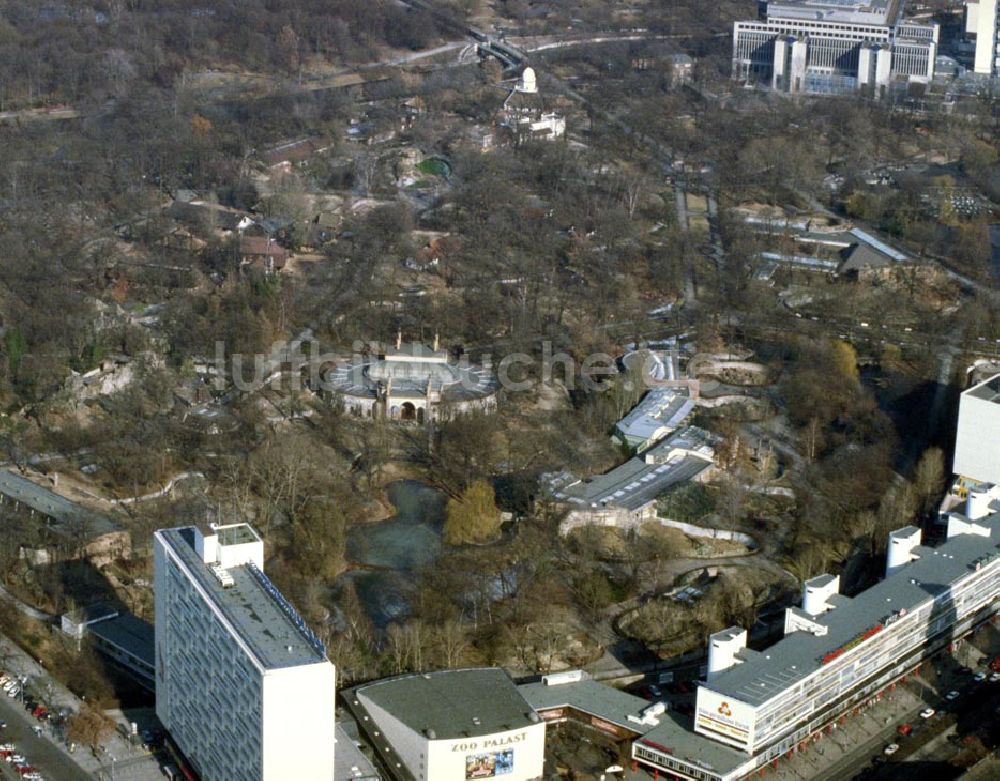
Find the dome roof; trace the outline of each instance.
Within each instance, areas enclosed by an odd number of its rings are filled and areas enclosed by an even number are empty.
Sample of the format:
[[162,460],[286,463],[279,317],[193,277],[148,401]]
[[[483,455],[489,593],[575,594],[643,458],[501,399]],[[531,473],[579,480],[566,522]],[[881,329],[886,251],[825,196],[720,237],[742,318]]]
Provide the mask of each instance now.
[[525,93],[534,94],[538,92],[536,74],[533,68],[529,66],[524,68],[521,75],[521,80],[517,90]]

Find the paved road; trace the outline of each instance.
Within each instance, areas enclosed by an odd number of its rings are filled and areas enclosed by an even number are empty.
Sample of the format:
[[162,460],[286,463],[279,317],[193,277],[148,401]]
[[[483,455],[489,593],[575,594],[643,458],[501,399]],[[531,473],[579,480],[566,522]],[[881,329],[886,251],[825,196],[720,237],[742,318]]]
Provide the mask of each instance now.
[[78,766],[46,737],[37,738],[31,728],[38,723],[26,713],[17,701],[13,701],[5,696],[0,696],[0,721],[7,721],[8,727],[3,732],[3,742],[10,742],[15,744],[22,755],[48,779],[59,781],[90,781],[93,777]]

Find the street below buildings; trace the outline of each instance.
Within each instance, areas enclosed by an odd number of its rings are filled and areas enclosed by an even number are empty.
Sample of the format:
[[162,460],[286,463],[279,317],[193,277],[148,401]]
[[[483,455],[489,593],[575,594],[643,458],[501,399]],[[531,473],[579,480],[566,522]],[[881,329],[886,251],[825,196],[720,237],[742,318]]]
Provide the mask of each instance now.
[[[46,736],[51,734],[48,727],[44,727],[41,737],[36,735],[34,728],[38,723],[21,707],[19,702],[0,695],[0,720],[7,723],[6,729],[0,731],[0,742],[14,744],[21,755],[47,779],[58,781],[85,781],[93,777],[81,768]],[[5,778],[15,779],[17,775],[10,764],[0,761],[0,770]]]
[[[963,641],[956,652],[925,661],[919,675],[914,675],[885,692],[871,707],[861,708],[801,750],[780,760],[773,771],[778,779],[809,781],[830,781],[853,778],[875,781],[889,781],[900,778],[940,781],[960,777],[962,770],[949,762],[958,754],[960,745],[978,731],[1000,720],[1000,681],[976,680],[976,673],[983,677],[989,672],[985,663],[1000,651],[1000,632],[988,626],[974,642]],[[919,714],[929,706],[936,712],[926,720]],[[888,757],[884,752],[891,743],[899,748]],[[908,725],[908,735],[899,735],[901,725]]]

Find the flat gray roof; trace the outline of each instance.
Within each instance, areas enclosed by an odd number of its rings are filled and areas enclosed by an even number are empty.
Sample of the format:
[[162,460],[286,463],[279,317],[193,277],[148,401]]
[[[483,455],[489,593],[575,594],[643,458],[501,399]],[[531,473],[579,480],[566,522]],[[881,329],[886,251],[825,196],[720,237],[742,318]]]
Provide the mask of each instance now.
[[122,530],[122,526],[107,516],[96,512],[74,502],[9,470],[0,470],[0,494],[15,500],[44,515],[56,522],[55,531],[63,531],[62,527],[75,523],[82,523],[88,538]]
[[425,674],[404,675],[361,685],[348,692],[348,700],[353,703],[356,698],[364,708],[370,703],[388,712],[412,730],[425,736],[431,730],[436,741],[478,736],[526,727],[538,723],[538,717],[508,675],[501,668],[472,668],[468,669],[443,670]]
[[[685,426],[662,440],[650,449],[604,474],[585,480],[576,480],[569,473],[563,472],[549,477],[549,484],[554,498],[576,504],[617,506],[635,510],[655,499],[672,486],[692,479],[711,466],[716,438],[710,432],[695,426]],[[667,459],[668,454],[677,449],[690,452]]]
[[597,717],[611,723],[641,734],[648,726],[627,721],[629,715],[638,716],[641,710],[649,706],[650,702],[646,700],[593,680],[584,680],[575,682],[548,685],[543,682],[536,682],[520,685],[518,688],[530,706],[539,712],[555,708],[568,707]]
[[177,556],[229,622],[235,631],[250,648],[262,666],[266,668],[280,668],[317,663],[326,661],[325,651],[309,637],[305,625],[276,589],[269,581],[264,582],[245,565],[226,570],[233,578],[234,586],[225,588],[194,549],[194,527],[159,530],[157,534]]
[[790,686],[822,667],[824,657],[892,618],[901,609],[912,610],[948,589],[953,582],[973,571],[978,561],[1000,555],[1000,513],[975,522],[991,529],[991,538],[970,534],[958,534],[936,548],[917,547],[913,552],[920,557],[853,598],[835,594],[828,602],[835,608],[812,619],[827,628],[825,637],[802,631],[787,635],[763,652],[743,651],[737,657],[747,660],[719,674],[708,684],[702,684],[712,691],[758,706],[787,690]]
[[554,497],[576,504],[620,506],[633,511],[655,499],[672,486],[692,479],[711,466],[711,461],[695,456],[684,456],[674,461],[661,464],[648,464],[640,457],[634,457],[624,464],[587,482],[578,482],[557,492]]
[[154,629],[153,624],[128,614],[123,614],[112,618],[99,621],[89,625],[87,631],[91,634],[119,647],[147,664],[152,668],[155,664],[155,652]]
[[659,725],[651,729],[635,741],[639,745],[645,744],[692,764],[721,775],[730,773],[752,760],[748,754],[704,736],[693,731],[692,718],[672,711],[667,711],[659,717]]
[[339,781],[349,781],[353,779],[360,781],[376,781],[382,778],[351,737],[338,722],[335,729],[334,777]]
[[806,21],[832,21],[859,24],[894,24],[899,15],[900,5],[899,0],[780,0],[780,2],[767,2],[767,17],[798,19]]

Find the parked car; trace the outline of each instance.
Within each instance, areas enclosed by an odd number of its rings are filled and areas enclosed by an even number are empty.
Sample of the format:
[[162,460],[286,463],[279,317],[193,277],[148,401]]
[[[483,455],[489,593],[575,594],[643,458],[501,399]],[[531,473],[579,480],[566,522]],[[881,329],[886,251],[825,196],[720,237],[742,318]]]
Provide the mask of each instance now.
[[913,731],[913,726],[908,723],[903,723],[897,727],[897,734],[902,737],[906,737],[910,735]]
[[975,682],[982,682],[986,680],[987,676],[986,672],[979,671],[975,673],[974,678]]
[[928,707],[921,711],[919,715],[923,719],[929,719],[934,716],[936,712],[934,708]]
[[891,756],[896,753],[899,749],[899,745],[895,743],[892,743],[886,746],[883,753],[887,756]]
[[957,690],[952,690],[945,695],[945,699],[950,702],[955,700],[959,698],[960,694]]
[[1000,672],[1000,656],[997,656],[991,661],[989,666],[991,670],[996,672]]

